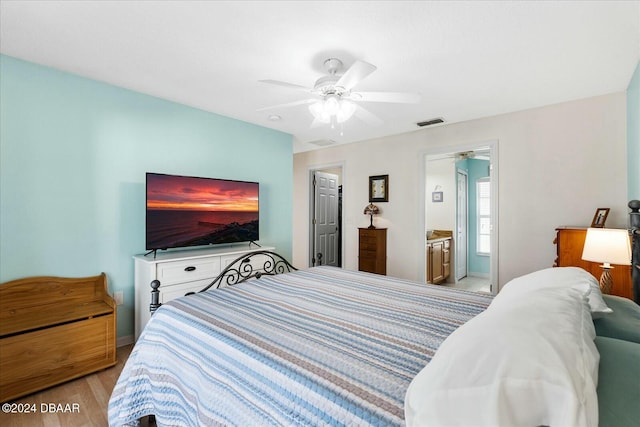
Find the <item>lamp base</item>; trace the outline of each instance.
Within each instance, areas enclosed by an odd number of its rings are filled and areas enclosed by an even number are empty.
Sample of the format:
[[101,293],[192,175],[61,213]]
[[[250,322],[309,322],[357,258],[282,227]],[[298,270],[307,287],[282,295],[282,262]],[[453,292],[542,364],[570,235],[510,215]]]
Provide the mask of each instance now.
[[368,229],[373,229],[377,228],[373,225],[373,214],[371,214],[370,217],[370,227],[369,225]]
[[600,278],[599,285],[600,288],[603,294],[610,294],[613,285],[613,281],[612,277],[610,273],[610,267],[601,266],[603,267],[603,272]]

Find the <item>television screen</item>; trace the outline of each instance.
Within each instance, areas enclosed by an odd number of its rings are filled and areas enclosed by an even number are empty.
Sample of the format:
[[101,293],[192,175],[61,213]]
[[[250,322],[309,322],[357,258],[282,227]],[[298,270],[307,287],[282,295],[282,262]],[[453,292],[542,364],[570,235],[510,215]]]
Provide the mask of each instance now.
[[259,239],[259,183],[252,182],[146,173],[146,249],[151,250],[217,244],[255,241]]

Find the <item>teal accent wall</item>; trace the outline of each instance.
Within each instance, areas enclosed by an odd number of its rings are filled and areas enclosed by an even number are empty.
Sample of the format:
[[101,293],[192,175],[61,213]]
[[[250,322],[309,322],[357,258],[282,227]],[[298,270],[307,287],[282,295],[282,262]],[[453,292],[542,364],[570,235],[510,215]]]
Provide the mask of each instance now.
[[639,61],[627,90],[627,147],[628,153],[627,157],[628,183],[628,200],[640,200],[640,63]]
[[490,273],[490,257],[485,255],[484,256],[478,255],[476,251],[477,239],[477,192],[476,181],[480,178],[485,178],[489,176],[489,166],[490,162],[487,160],[473,159],[469,159],[468,162],[470,210],[473,220],[470,226],[469,273],[477,273],[487,275]]
[[476,181],[480,178],[484,178],[489,176],[489,166],[490,162],[488,160],[474,159],[467,159],[456,162],[456,168],[466,171],[468,175],[468,248],[467,254],[468,268],[468,274],[488,275],[490,272],[490,257],[485,255],[478,255],[476,251],[477,241],[477,196]]
[[0,56],[0,282],[28,276],[49,275],[71,277],[91,276],[104,272],[108,275],[110,291],[123,290],[125,304],[118,307],[118,337],[133,336],[134,268],[132,256],[145,251],[145,172],[154,172],[253,181],[260,181],[260,243],[276,246],[279,252],[291,260],[292,240],[293,151],[291,135],[283,133],[5,56]]

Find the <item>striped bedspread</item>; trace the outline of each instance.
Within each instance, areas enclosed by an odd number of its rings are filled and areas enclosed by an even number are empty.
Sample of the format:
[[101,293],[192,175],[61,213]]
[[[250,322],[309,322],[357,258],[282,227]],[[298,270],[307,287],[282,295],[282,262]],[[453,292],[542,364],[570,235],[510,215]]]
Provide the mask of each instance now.
[[421,284],[389,277],[328,267],[317,267],[276,276],[267,276],[241,284],[177,299],[163,305],[154,315],[143,332],[127,362],[112,394],[109,405],[110,426],[135,425],[141,417],[155,413],[157,426],[212,426],[219,425],[252,426],[399,426],[404,425],[404,396],[411,380],[427,364],[442,341],[456,328],[485,309],[491,301],[491,296]]

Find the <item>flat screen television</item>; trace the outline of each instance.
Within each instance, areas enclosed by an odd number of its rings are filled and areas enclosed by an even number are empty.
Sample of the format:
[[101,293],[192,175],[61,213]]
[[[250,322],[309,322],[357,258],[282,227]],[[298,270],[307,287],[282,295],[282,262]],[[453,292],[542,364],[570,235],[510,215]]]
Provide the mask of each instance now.
[[153,250],[255,241],[259,240],[259,183],[241,181],[151,173],[146,173],[146,250]]

